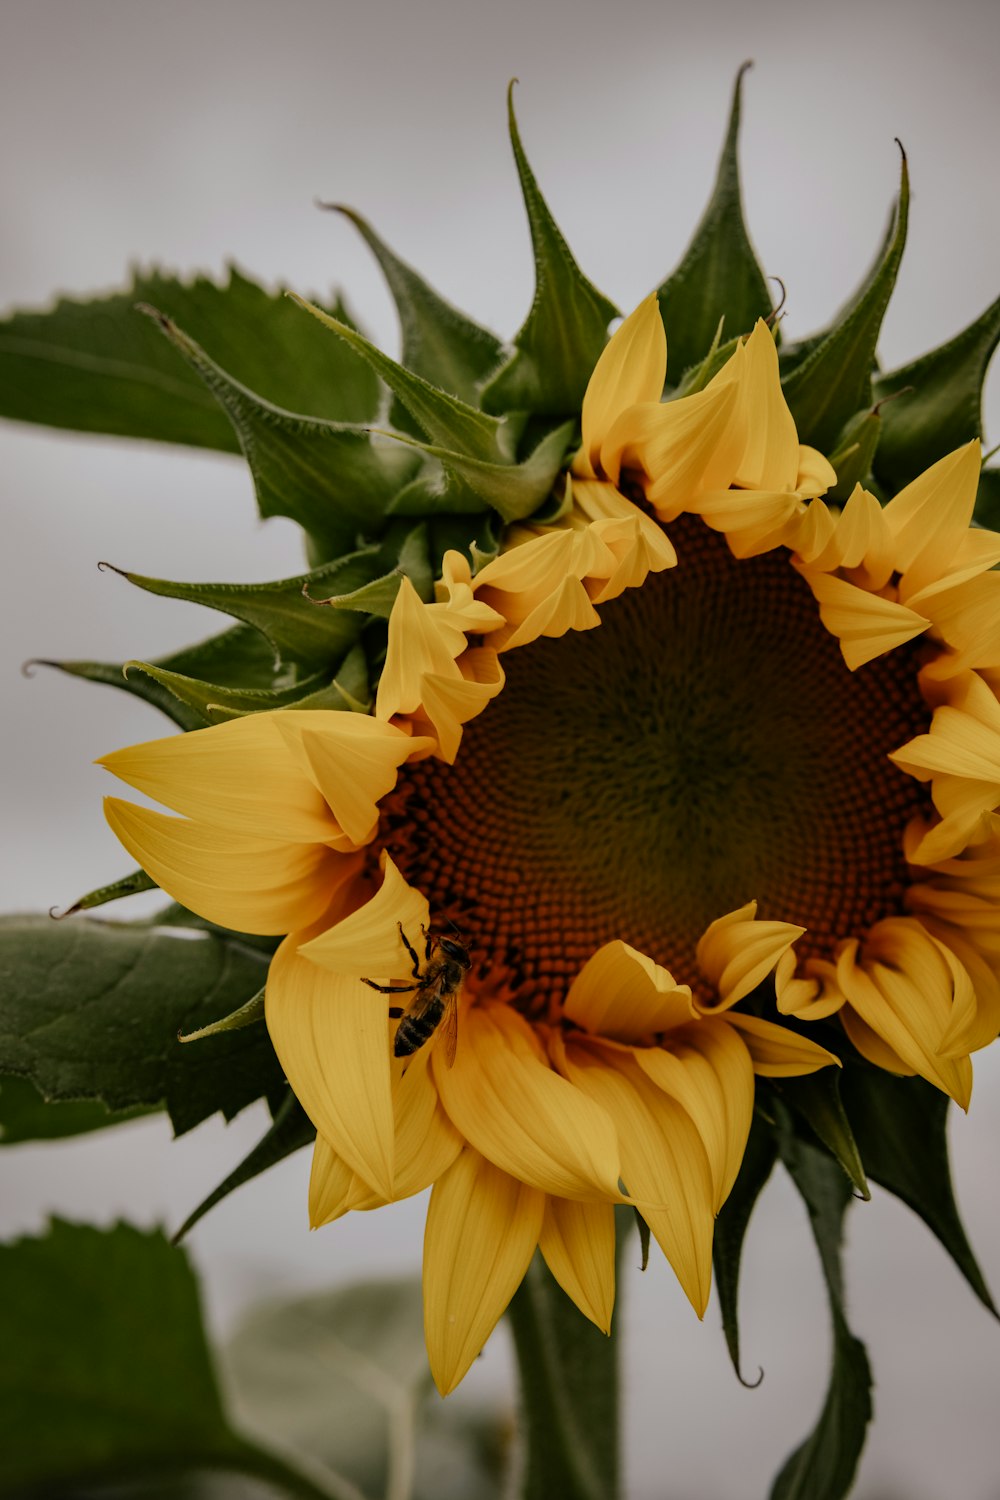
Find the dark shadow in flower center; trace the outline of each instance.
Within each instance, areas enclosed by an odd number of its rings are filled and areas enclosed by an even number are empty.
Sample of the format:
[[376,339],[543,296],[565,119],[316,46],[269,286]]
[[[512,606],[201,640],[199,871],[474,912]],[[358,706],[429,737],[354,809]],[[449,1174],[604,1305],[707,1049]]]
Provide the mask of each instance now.
[[908,877],[900,843],[906,822],[928,806],[925,787],[898,771],[886,754],[928,726],[929,714],[916,685],[917,647],[904,647],[851,674],[785,549],[742,562],[697,518],[684,517],[669,528],[680,563],[600,608],[602,626],[505,653],[506,684],[499,697],[467,727],[454,767],[430,760],[403,769],[397,789],[384,800],[379,838],[408,880],[426,893],[435,922],[451,917],[463,929],[478,965],[530,1006],[560,997],[591,953],[619,937],[668,967],[678,981],[696,984],[695,946],[709,922],[754,898],[759,916],[807,926],[797,952],[830,957],[838,941],[899,910]]

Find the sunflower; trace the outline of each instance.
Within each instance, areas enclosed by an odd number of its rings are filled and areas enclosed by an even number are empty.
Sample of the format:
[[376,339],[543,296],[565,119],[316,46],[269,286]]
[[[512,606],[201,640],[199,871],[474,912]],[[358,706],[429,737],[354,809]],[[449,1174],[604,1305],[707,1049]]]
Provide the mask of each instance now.
[[[876,1066],[922,1076],[967,1106],[973,1052],[1000,1026],[996,913],[1000,892],[1000,641],[995,628],[1000,535],[969,527],[979,468],[978,444],[943,458],[884,507],[859,486],[841,509],[821,498],[837,477],[822,454],[801,444],[781,389],[773,334],[762,321],[700,389],[663,402],[667,344],[655,294],[622,323],[598,360],[582,403],[580,448],[539,521],[508,526],[501,554],[474,573],[467,555],[449,551],[430,604],[403,578],[389,621],[387,654],[373,713],[265,712],[109,755],[101,763],[180,818],[108,798],[108,819],[122,842],[166,892],[207,919],[244,932],[284,935],[267,978],[267,1026],[292,1087],[318,1130],[309,1193],[313,1226],[432,1187],[424,1248],[425,1325],[432,1370],[442,1393],[460,1382],[540,1249],[557,1281],[587,1317],[607,1331],[614,1297],[614,1205],[629,1201],[640,1211],[700,1316],[709,1295],[713,1218],[733,1185],[751,1124],[755,1075],[804,1075],[838,1060],[826,1047],[760,1013],[771,1007],[803,1024],[839,1015],[848,1041]],[[400,1011],[430,994],[445,1016],[423,1046],[393,1044]],[[446,953],[460,958],[464,984],[441,978]]]

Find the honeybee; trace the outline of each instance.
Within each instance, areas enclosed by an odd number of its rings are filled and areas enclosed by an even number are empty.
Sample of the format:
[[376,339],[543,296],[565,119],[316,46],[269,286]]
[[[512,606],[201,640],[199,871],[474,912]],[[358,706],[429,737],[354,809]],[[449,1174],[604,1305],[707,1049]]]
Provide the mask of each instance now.
[[406,1007],[390,1006],[389,1017],[401,1018],[394,1040],[394,1056],[409,1057],[428,1041],[437,1029],[441,1028],[446,1063],[449,1068],[454,1064],[457,1044],[458,1001],[465,975],[472,964],[465,945],[457,939],[441,936],[422,928],[425,945],[425,968],[421,971],[419,957],[399,922],[400,937],[411,959],[414,983],[382,985],[368,978],[362,978],[362,982],[382,994],[399,994],[413,992],[413,998]]

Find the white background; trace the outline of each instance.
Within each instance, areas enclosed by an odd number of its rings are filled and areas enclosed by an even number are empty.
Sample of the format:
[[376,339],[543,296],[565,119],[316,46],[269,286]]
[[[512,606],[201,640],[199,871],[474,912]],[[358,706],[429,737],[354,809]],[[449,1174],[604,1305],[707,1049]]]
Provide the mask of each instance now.
[[[734,73],[745,56],[757,62],[746,83],[742,156],[748,220],[764,266],[788,284],[786,331],[795,338],[827,320],[869,263],[898,180],[897,134],[909,152],[914,190],[911,237],[880,349],[889,366],[913,357],[974,319],[996,294],[1000,213],[996,190],[998,9],[989,3],[679,4],[558,0],[417,0],[407,5],[211,0],[5,0],[0,64],[1,304],[43,305],[54,291],[83,293],[120,284],[130,260],[217,271],[229,256],[260,277],[316,294],[339,282],[374,337],[395,349],[395,317],[377,272],[349,224],[314,210],[316,196],[350,202],[455,303],[508,336],[524,316],[531,293],[530,251],[505,131],[504,86],[516,74],[521,134],[544,191],[585,272],[627,310],[677,262],[706,200]],[[111,747],[167,731],[165,721],[132,698],[52,674],[18,675],[26,656],[153,657],[219,628],[202,610],[140,594],[94,566],[99,558],[159,577],[262,580],[298,571],[301,554],[290,522],[257,523],[247,471],[229,458],[11,426],[0,431],[3,502],[4,908],[43,909],[117,877],[127,867],[100,814],[103,777],[89,761]],[[698,1326],[660,1258],[625,1286],[627,1500],[760,1500],[783,1456],[813,1420],[825,1376],[826,1312],[804,1213],[783,1183],[774,1182],[751,1227],[742,1294],[745,1365],[767,1369],[759,1391],[741,1390],[729,1370],[714,1304]],[[1000,1451],[996,1426],[1000,1335],[919,1221],[879,1192],[851,1215],[848,1267],[852,1319],[873,1356],[878,1418],[857,1485],[858,1500],[997,1500]],[[3,1234],[37,1230],[48,1212],[105,1222],[117,1214],[174,1225],[263,1132],[264,1117],[253,1110],[227,1129],[212,1122],[175,1145],[159,1118],[74,1143],[12,1148],[0,1157]],[[418,1266],[424,1205],[418,1201],[306,1234],[304,1155],[229,1198],[191,1237],[215,1328],[225,1330],[251,1297]],[[1000,1058],[980,1057],[971,1117],[953,1122],[954,1171],[966,1221],[988,1276],[1000,1286],[995,1156],[1000,1130]],[[507,1387],[510,1356],[501,1330],[456,1400]],[[986,440],[1000,441],[997,382],[989,389]]]

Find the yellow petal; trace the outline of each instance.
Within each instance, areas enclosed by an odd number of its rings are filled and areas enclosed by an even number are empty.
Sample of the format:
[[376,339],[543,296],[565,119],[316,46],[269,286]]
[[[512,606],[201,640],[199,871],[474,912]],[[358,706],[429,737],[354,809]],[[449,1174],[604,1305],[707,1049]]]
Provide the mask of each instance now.
[[424,604],[409,579],[404,576],[390,614],[386,660],[380,678],[376,702],[376,719],[387,721],[397,714],[413,712],[421,706],[423,677],[428,674],[459,677],[456,658],[466,649],[467,641],[463,630]]
[[293,1091],[319,1132],[342,1159],[386,1198],[393,1192],[394,1125],[390,1081],[390,1035],[386,1000],[356,980],[327,972],[302,956],[298,946],[309,933],[295,933],[286,938],[272,960],[266,987],[266,1019],[272,1042]]
[[606,469],[601,452],[602,443],[614,421],[625,409],[639,402],[658,402],[663,392],[667,362],[667,343],[657,296],[653,291],[621,324],[604,349],[590,378],[582,407],[582,445],[580,470],[585,476],[603,469],[614,483],[619,472]]
[[425,1335],[432,1374],[440,1394],[447,1395],[457,1386],[484,1345],[525,1274],[537,1244],[543,1221],[545,1195],[504,1173],[468,1147],[437,1182],[432,1192],[426,1221],[423,1273]]
[[746,344],[741,383],[747,433],[746,444],[732,483],[740,488],[772,491],[794,489],[799,469],[799,443],[795,425],[781,389],[776,346],[772,332],[762,318],[758,320]]
[[894,536],[895,569],[904,576],[907,590],[917,590],[941,577],[968,530],[976,497],[981,461],[980,443],[973,441],[947,455],[921,474],[901,491],[885,508],[884,517]]
[[318,844],[280,843],[162,814],[115,798],[105,798],[104,808],[108,823],[126,849],[167,894],[205,919],[238,931],[264,935],[279,935],[314,921],[328,906],[332,886],[355,866],[345,857]]
[[798,456],[798,472],[794,487],[797,493],[804,498],[818,497],[837,483],[836,471],[824,455],[817,450],[806,445],[799,445]]
[[670,1040],[668,1046],[637,1048],[634,1055],[642,1071],[686,1110],[698,1129],[709,1162],[713,1186],[713,1211],[717,1213],[727,1198],[740,1167],[750,1127],[754,1100],[754,1072],[748,1048],[724,1020],[708,1020],[689,1026]]
[[700,1318],[703,1314],[710,1293],[714,1195],[708,1159],[699,1134],[688,1112],[646,1077],[628,1049],[570,1038],[561,1051],[567,1077],[615,1120],[621,1144],[622,1177]]
[[636,405],[624,413],[614,425],[605,443],[605,451],[619,454],[622,465],[641,469],[647,477],[646,495],[661,519],[671,519],[685,509],[691,498],[703,489],[725,489],[729,484],[743,444],[743,434],[737,423],[738,398],[734,383],[666,402]]
[[972,781],[1000,784],[1000,707],[987,689],[995,724],[984,723],[965,709],[945,705],[934,710],[930,733],[916,737],[890,756],[898,766],[922,779],[927,779],[926,773],[941,773]]
[[610,1331],[615,1293],[615,1225],[614,1206],[606,1203],[584,1203],[548,1196],[540,1238],[539,1247],[554,1278],[583,1314],[607,1335]]
[[603,945],[587,962],[572,983],[565,1002],[565,1016],[590,1032],[627,1042],[636,1041],[655,1033],[669,1030],[690,1020],[695,1014],[690,986],[677,984],[667,970],[620,940]]
[[[180,814],[210,826],[282,842],[325,842],[337,831],[324,798],[284,739],[280,729],[284,720],[303,716],[280,711],[250,715],[213,726],[115,751],[96,762],[127,783]],[[330,713],[331,719],[354,716]]]
[[356,1178],[353,1170],[321,1135],[317,1134],[313,1152],[309,1186],[309,1228],[316,1229],[336,1220],[347,1211],[349,1194]]
[[369,841],[378,819],[378,801],[395,786],[398,769],[407,759],[432,747],[432,741],[407,734],[389,724],[363,714],[318,710],[283,714],[276,724],[289,745],[298,751],[341,828],[356,845]]
[[463,725],[482,712],[490,701],[500,693],[505,683],[505,674],[496,651],[486,648],[475,648],[465,652],[459,662],[460,678],[426,675],[423,681],[423,701],[424,711],[436,730],[440,757],[452,765],[458,753]]
[[802,502],[795,493],[780,491],[748,491],[730,490],[705,492],[689,501],[689,511],[700,515],[708,526],[725,534],[733,555],[743,560],[780,545],[803,512]]
[[388,855],[383,853],[384,877],[381,886],[367,902],[302,946],[300,951],[306,959],[328,971],[346,976],[380,979],[407,977],[412,973],[412,963],[400,933],[400,923],[417,952],[421,951],[422,929],[430,924],[428,902],[421,892],[408,884]]
[[[430,1076],[428,1048],[423,1048],[404,1065],[394,1063],[393,1102],[395,1125],[395,1160],[392,1197],[394,1201],[419,1193],[436,1181],[448,1170],[465,1143],[441,1107],[437,1091]],[[356,1211],[380,1206],[385,1200],[356,1178],[346,1206]]]
[[757,902],[752,902],[715,920],[699,940],[696,952],[699,969],[717,991],[721,1008],[732,1006],[748,994],[773,971],[782,955],[807,929],[785,922],[756,920]]
[[620,1201],[618,1145],[614,1124],[604,1111],[549,1067],[527,1022],[507,1005],[477,1005],[467,1013],[462,1041],[454,1066],[449,1069],[433,1057],[434,1077],[445,1108],[458,1130],[478,1151],[512,1176],[559,1197],[587,1200],[602,1197]]
[[880,655],[914,638],[928,628],[929,620],[903,605],[833,576],[805,567],[800,569],[818,602],[821,620],[828,631],[838,638],[846,664],[852,671]]
[[841,1017],[845,1032],[852,1044],[865,1059],[877,1067],[900,1076],[916,1076],[917,1070],[907,1065],[899,1056],[849,1005],[845,1005]]
[[840,1065],[839,1059],[826,1049],[791,1030],[767,1021],[735,1011],[727,1012],[726,1019],[741,1035],[749,1051],[755,1072],[762,1076],[779,1077],[802,1076],[829,1065]]

